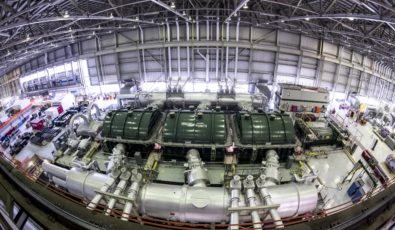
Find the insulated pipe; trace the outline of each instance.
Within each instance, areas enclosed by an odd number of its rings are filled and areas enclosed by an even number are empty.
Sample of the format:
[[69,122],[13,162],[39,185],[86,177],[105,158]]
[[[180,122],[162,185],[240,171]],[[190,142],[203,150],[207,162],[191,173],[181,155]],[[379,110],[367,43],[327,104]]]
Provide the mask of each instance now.
[[96,195],[96,191],[103,187],[107,184],[112,184],[109,178],[111,176],[91,171],[85,171],[77,168],[73,168],[67,173],[67,177],[66,181],[67,185],[67,190],[71,193],[84,198],[88,200],[92,200]]
[[206,187],[208,183],[209,185],[209,180],[207,172],[207,170],[204,166],[204,161],[203,163],[201,159],[198,150],[194,149],[190,149],[187,153],[187,157],[188,163],[184,165],[189,168],[187,172],[188,174],[187,178],[188,182],[190,186],[202,187]]
[[48,173],[62,180],[66,180],[67,174],[69,170],[68,170],[64,168],[59,167],[50,163],[46,161],[43,161],[42,166],[43,170]]
[[[142,175],[139,173],[138,173],[137,169],[133,169],[132,172],[132,176],[130,180],[132,181],[132,183],[128,190],[128,193],[127,198],[134,201],[136,200],[140,186],[141,181],[142,179]],[[129,216],[133,209],[133,202],[128,200],[125,204],[122,215],[122,218],[120,218],[124,221],[127,221],[129,218]]]
[[[267,187],[275,185],[279,183],[279,178],[278,169],[279,165],[277,152],[273,150],[268,150],[266,153],[266,161],[262,163],[265,165],[264,169],[264,173],[257,179],[256,183],[258,188],[260,188],[260,195],[263,201],[267,205],[272,205],[274,204],[271,199],[270,195],[268,192]],[[277,229],[278,228],[283,228],[284,226],[279,213],[278,213],[277,209],[274,208],[269,210],[270,215]]]
[[66,181],[63,180],[55,176],[54,177],[53,175],[52,180],[55,184],[64,188],[67,188],[67,185]]
[[[87,125],[89,125],[89,121],[90,121],[94,120],[92,118],[92,114],[91,114],[93,106],[95,109],[96,107],[96,116],[99,116],[100,114],[100,109],[96,103],[91,102],[88,106],[87,111],[88,118],[88,122]],[[71,122],[70,124],[72,124]]]
[[[249,207],[253,207],[257,206],[256,201],[256,196],[254,191],[255,187],[255,184],[253,180],[253,176],[252,175],[248,175],[246,179],[243,182],[243,184],[245,191],[246,198],[248,199],[248,203]],[[250,214],[251,216],[254,229],[262,229],[261,219],[257,210],[253,210]]]
[[[113,194],[116,196],[120,196],[118,195],[125,189],[128,178],[129,180],[130,174],[129,172],[127,177],[126,175],[125,178],[121,179],[118,184]],[[107,204],[107,209],[105,214],[107,215],[107,216],[111,214],[112,210],[114,207],[117,200],[115,197],[111,197]]]
[[88,127],[89,125],[89,120],[86,116],[81,113],[78,113],[74,115],[73,116],[70,120],[69,125],[70,136],[73,137],[73,136],[76,137],[76,135],[73,128],[74,121],[78,118],[82,118],[84,122]]
[[[241,185],[240,177],[237,175],[236,174],[233,178],[233,179],[230,184],[231,192],[231,207],[234,208],[239,206],[240,195]],[[231,213],[230,218],[230,224],[231,224],[230,228],[231,230],[235,230],[239,229],[239,212],[237,211],[235,211]]]
[[[284,226],[280,216],[276,209],[270,209],[269,212],[272,219],[276,228],[283,228]],[[261,196],[263,201],[264,201],[267,206],[272,205],[274,204],[271,199],[271,197],[267,189],[268,188],[261,188],[259,192],[260,192],[260,196]]]
[[190,222],[216,223],[225,222],[229,220],[227,209],[229,206],[229,194],[224,188],[218,187],[207,187],[181,186],[166,184],[150,183],[142,187],[140,192],[138,201],[141,215],[171,220],[173,221]]
[[[177,221],[190,222],[221,223],[220,222],[229,222],[229,216],[227,210],[230,205],[229,201],[230,197],[226,189],[222,187],[207,187],[181,186],[165,184],[151,183],[144,185],[138,194],[139,186],[135,179],[129,191],[129,196],[134,196],[130,193],[135,193],[136,200],[139,205],[139,210],[140,214],[158,218],[168,219]],[[317,191],[314,185],[285,184],[266,188],[271,197],[273,204],[279,204],[280,206],[277,210],[281,218],[296,216],[316,209],[318,197]],[[46,168],[55,171],[62,171],[66,173],[66,187],[69,192],[89,200],[93,199],[96,195],[96,191],[104,186],[109,176],[100,173],[84,171],[73,168],[70,170],[63,171],[60,167],[54,165]],[[125,209],[128,207],[133,207],[130,205],[125,205]]]
[[[103,196],[101,193],[97,193],[94,197],[90,202],[87,207],[90,210],[94,210],[100,202],[102,200]],[[107,192],[110,187],[112,187],[115,182],[116,178],[112,177],[109,177],[106,181],[103,187],[100,188],[100,191],[103,192]]]

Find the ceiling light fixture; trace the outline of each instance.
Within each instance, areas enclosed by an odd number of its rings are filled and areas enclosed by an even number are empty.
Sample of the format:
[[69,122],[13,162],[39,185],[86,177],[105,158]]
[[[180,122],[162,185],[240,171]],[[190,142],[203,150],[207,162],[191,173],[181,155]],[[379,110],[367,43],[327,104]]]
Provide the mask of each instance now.
[[63,17],[65,18],[69,18],[70,15],[69,15],[68,11],[65,11]]
[[109,15],[110,18],[114,18],[113,13],[110,13],[110,17]]
[[28,33],[26,36],[26,41],[29,41],[30,39],[30,37]]
[[132,29],[136,29],[136,25],[133,25]]
[[184,11],[182,11],[182,15],[185,16],[186,16],[186,12]]
[[309,21],[311,19],[308,17],[304,19],[307,21]]
[[7,54],[8,55],[12,54],[11,53],[8,49]]
[[349,20],[352,21],[354,20],[354,17],[348,17]]
[[281,19],[281,23],[284,23],[286,21],[282,20]]
[[68,32],[72,32],[72,28],[70,27],[69,26]]
[[173,9],[177,8],[176,7],[175,3],[173,2],[175,1],[172,1],[170,7]]
[[246,2],[245,5],[244,4],[243,9],[246,9],[247,11],[248,7],[248,4]]
[[135,18],[136,21],[139,21],[139,17],[137,15]]

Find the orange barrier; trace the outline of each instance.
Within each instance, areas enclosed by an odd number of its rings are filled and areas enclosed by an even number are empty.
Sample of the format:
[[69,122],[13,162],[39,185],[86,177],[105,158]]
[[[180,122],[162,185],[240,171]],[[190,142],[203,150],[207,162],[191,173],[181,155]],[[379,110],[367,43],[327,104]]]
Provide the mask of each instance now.
[[15,114],[5,122],[4,123],[0,125],[0,130],[6,126],[18,117],[19,117],[19,115],[23,113],[32,107],[32,103],[31,103],[23,109],[17,113]]
[[[197,224],[172,221],[144,216],[140,216],[132,214],[129,214],[129,221],[141,224],[153,226],[168,229],[212,229],[213,227],[217,229],[225,229],[234,225],[228,224],[211,224],[203,223]],[[359,201],[355,203],[351,201],[329,208],[320,210],[315,214],[309,213],[294,217],[282,218],[284,226],[289,226],[332,215],[352,207],[366,200],[384,190],[386,187],[381,186],[371,190],[371,196],[363,195]],[[83,198],[56,187],[52,185],[47,181],[40,179],[34,180],[18,163],[2,154],[0,156],[9,162],[12,167],[18,170],[28,178],[34,182],[39,184],[47,189],[80,206],[86,207],[89,202]],[[263,221],[262,224],[264,229],[271,229],[276,227],[272,221]],[[112,216],[120,219],[122,216],[122,210],[112,209]],[[242,223],[237,225],[243,229],[254,229],[252,223]],[[94,212],[103,214],[107,208],[103,205],[98,205]],[[395,183],[395,177],[387,182],[386,186],[389,186]]]

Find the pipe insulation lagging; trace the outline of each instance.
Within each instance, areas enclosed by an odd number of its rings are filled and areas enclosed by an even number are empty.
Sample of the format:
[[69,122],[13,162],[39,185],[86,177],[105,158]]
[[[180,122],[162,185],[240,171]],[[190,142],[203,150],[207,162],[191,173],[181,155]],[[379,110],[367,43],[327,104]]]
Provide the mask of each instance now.
[[104,174],[99,173],[90,171],[84,171],[76,168],[72,168],[72,169],[68,171],[66,180],[67,188],[69,192],[81,197],[85,198],[88,200],[92,200],[96,195],[96,191],[101,189],[105,184],[109,176]]
[[[137,203],[139,204],[140,214],[144,214],[148,216],[187,222],[205,222],[218,223],[223,221],[228,222],[230,218],[227,210],[230,205],[230,197],[229,190],[222,187],[199,187],[171,185],[167,184],[150,183],[143,186],[137,194]],[[268,187],[267,190],[271,197],[272,203],[281,205],[277,210],[281,218],[291,217],[315,210],[317,205],[318,195],[317,191],[314,185],[288,184]],[[48,166],[44,168],[51,171],[45,171],[51,174],[53,173],[64,172],[66,176],[66,187],[69,192],[87,199],[91,201],[96,194],[96,191],[103,187],[109,176],[95,172],[83,171],[74,168],[70,170],[58,170],[59,167],[54,165]]]
[[140,205],[140,213],[148,215],[148,216],[184,222],[220,222],[229,220],[227,209],[229,205],[230,199],[228,191],[221,187],[202,187],[180,186],[152,183],[144,186],[141,190],[138,202]]
[[318,196],[317,190],[314,185],[310,184],[296,184],[292,183],[290,184],[286,184],[274,186],[267,187],[267,191],[271,198],[272,204],[280,204],[280,206],[277,210],[278,214],[283,218],[296,216],[302,214],[315,210],[317,206]]
[[42,166],[43,170],[48,173],[62,180],[66,180],[67,174],[69,170],[57,166],[45,161],[43,161]]
[[[102,199],[103,197],[103,195],[99,193],[97,193],[88,205],[87,209],[93,210],[95,209]],[[110,187],[115,183],[115,178],[109,176],[105,183],[103,187],[100,188],[100,191],[103,192],[107,192]]]

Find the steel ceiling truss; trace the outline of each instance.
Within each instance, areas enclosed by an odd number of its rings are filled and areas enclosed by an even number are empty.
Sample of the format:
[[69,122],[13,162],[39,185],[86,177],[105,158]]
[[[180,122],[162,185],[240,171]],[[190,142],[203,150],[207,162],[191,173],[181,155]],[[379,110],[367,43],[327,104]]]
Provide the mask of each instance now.
[[[30,0],[23,1],[8,0],[0,0],[0,61],[3,65],[9,62],[13,63],[17,60],[28,59],[54,48],[63,46],[98,35],[116,31],[122,32],[136,27],[163,26],[167,23],[174,23],[179,19],[192,24],[196,18],[208,20],[219,20],[223,23],[246,25],[276,29],[280,29],[326,40],[335,44],[340,44],[358,52],[375,58],[394,68],[395,55],[391,54],[395,51],[395,8],[390,1],[356,0],[245,0],[139,0],[135,1],[119,0]],[[0,68],[0,73],[5,71]]]

